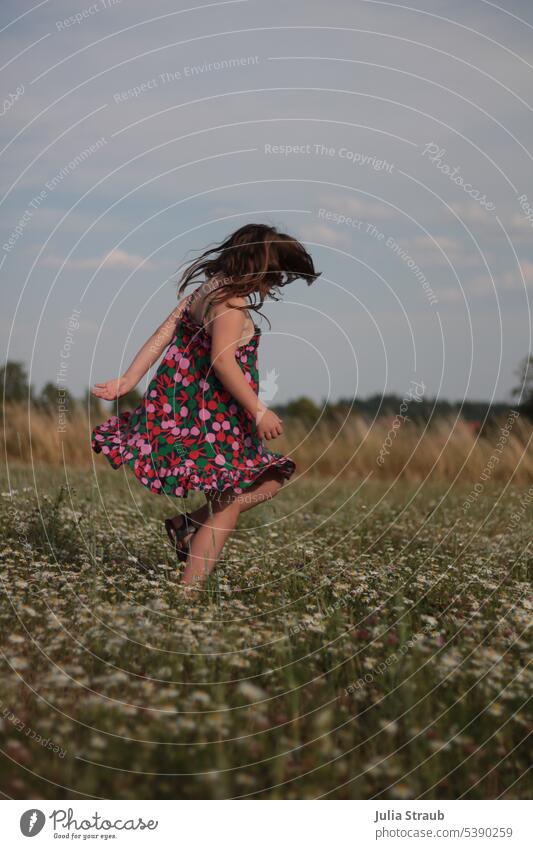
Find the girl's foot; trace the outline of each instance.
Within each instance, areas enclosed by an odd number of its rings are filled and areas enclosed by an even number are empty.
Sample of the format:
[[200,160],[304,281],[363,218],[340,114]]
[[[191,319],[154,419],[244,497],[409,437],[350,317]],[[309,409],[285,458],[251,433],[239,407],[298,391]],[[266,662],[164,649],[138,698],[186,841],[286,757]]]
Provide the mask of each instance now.
[[185,514],[179,514],[171,518],[165,520],[165,528],[170,541],[174,548],[178,559],[182,562],[186,562],[191,539],[199,527],[192,517],[190,513],[186,512]]

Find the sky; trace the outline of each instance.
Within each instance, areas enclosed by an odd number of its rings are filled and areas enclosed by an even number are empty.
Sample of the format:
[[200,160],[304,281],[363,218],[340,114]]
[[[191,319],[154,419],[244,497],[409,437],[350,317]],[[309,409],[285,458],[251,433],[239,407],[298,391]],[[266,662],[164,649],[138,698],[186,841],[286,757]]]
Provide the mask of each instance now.
[[305,394],[317,402],[392,392],[404,396],[416,380],[428,397],[509,401],[520,361],[530,352],[533,281],[533,6],[528,2],[413,0],[412,5],[378,0],[180,2],[128,0],[78,2],[2,0],[0,30],[3,60],[0,155],[2,234],[0,240],[3,359],[24,361],[36,389],[59,376],[76,397],[89,385],[120,375],[143,343],[175,306],[179,272],[202,251],[247,222],[270,223],[302,240],[322,274],[310,288],[301,280],[284,289],[282,302],[267,302],[260,348],[260,376],[275,375],[277,403]]

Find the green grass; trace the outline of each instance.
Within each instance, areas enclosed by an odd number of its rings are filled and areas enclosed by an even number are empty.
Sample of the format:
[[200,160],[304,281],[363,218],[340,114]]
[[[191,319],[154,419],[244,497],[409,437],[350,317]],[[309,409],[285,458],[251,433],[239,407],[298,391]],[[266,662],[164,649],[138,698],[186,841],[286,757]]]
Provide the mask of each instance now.
[[60,470],[10,468],[11,495],[4,478],[0,502],[2,539],[0,640],[3,652],[0,703],[0,790],[14,798],[384,798],[529,798],[531,667],[528,628],[531,622],[531,525],[533,502],[525,487],[487,486],[466,513],[462,506],[471,488],[375,484],[360,486],[303,482],[287,485],[277,500],[248,513],[224,553],[226,559],[193,604],[181,598],[178,567],[166,542],[161,519],[188,505],[145,492],[131,474],[99,469],[97,480],[88,473],[69,474],[68,485]]

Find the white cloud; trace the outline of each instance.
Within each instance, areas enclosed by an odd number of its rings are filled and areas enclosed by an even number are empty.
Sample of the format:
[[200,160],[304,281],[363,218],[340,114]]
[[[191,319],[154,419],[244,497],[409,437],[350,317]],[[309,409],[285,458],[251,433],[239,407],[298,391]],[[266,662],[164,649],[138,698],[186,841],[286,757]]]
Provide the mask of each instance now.
[[[533,288],[533,262],[521,261],[521,267],[523,278],[518,268],[501,273],[493,272],[493,280],[486,274],[481,274],[462,282],[467,296],[484,297],[490,296],[500,298],[507,292],[522,292]],[[439,300],[442,294],[438,292]],[[447,298],[452,300],[455,298]]]
[[380,203],[366,199],[365,197],[352,195],[347,192],[342,194],[338,193],[333,193],[321,195],[319,201],[319,207],[328,209],[333,212],[338,213],[372,223],[377,220],[393,220],[397,217],[397,213],[392,207],[385,203]]
[[461,221],[470,226],[478,224],[486,225],[493,217],[494,213],[486,210],[478,204],[469,202],[455,202],[450,204],[450,205]]
[[470,268],[483,266],[483,256],[489,264],[489,258],[486,252],[482,256],[472,243],[468,244],[459,239],[442,234],[436,234],[432,237],[425,234],[421,234],[409,239],[401,240],[413,257],[421,266],[430,267],[451,267]]
[[531,223],[522,213],[515,213],[510,218],[508,224],[504,221],[504,224],[509,234],[513,238],[526,238],[529,242],[533,237],[533,228]]
[[519,291],[524,291],[524,288],[533,289],[533,261],[522,260],[520,264],[521,271],[516,267],[511,271],[506,272],[498,278],[504,288],[508,290]]
[[299,229],[300,237],[307,241],[347,249],[353,248],[353,241],[350,237],[350,232],[346,230],[336,229],[318,221],[310,222],[300,226]]
[[141,255],[131,254],[123,250],[115,249],[110,252],[107,256],[100,256],[65,260],[64,258],[52,255],[45,257],[42,261],[42,265],[49,268],[63,268],[71,270],[93,270],[101,267],[106,270],[110,269],[115,270],[133,270],[137,269],[148,270],[153,270],[157,268],[157,265],[149,261],[145,262]]

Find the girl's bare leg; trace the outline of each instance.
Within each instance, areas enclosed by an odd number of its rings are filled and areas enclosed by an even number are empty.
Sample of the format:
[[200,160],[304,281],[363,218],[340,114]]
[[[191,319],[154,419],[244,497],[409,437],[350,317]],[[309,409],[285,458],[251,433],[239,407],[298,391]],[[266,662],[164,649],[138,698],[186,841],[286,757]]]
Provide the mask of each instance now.
[[213,569],[227,539],[235,528],[240,512],[240,508],[234,492],[230,494],[222,493],[219,499],[210,499],[211,512],[193,536],[186,565],[181,582],[186,585],[199,584],[205,580]]
[[[240,506],[240,514],[256,506],[264,501],[269,500],[276,496],[283,484],[283,480],[279,473],[274,470],[266,470],[259,480],[248,488],[244,493],[234,496]],[[191,513],[191,519],[198,525],[202,525],[207,521],[209,514],[209,504],[206,500],[206,504]],[[177,514],[172,518],[178,522],[181,522],[181,514]],[[190,538],[186,537],[185,543]]]
[[283,480],[275,470],[267,470],[261,478],[244,493],[238,494],[231,492],[227,494],[222,493],[218,500],[212,499],[192,514],[192,518],[201,525],[193,535],[186,567],[181,581],[188,585],[203,581],[212,571],[226,541],[236,526],[240,514],[262,502],[273,498],[281,488]]
[[245,492],[237,496],[240,506],[240,512],[242,513],[250,509],[267,500],[274,498],[280,490],[283,484],[283,478],[276,469],[267,469],[258,481],[250,486]]

